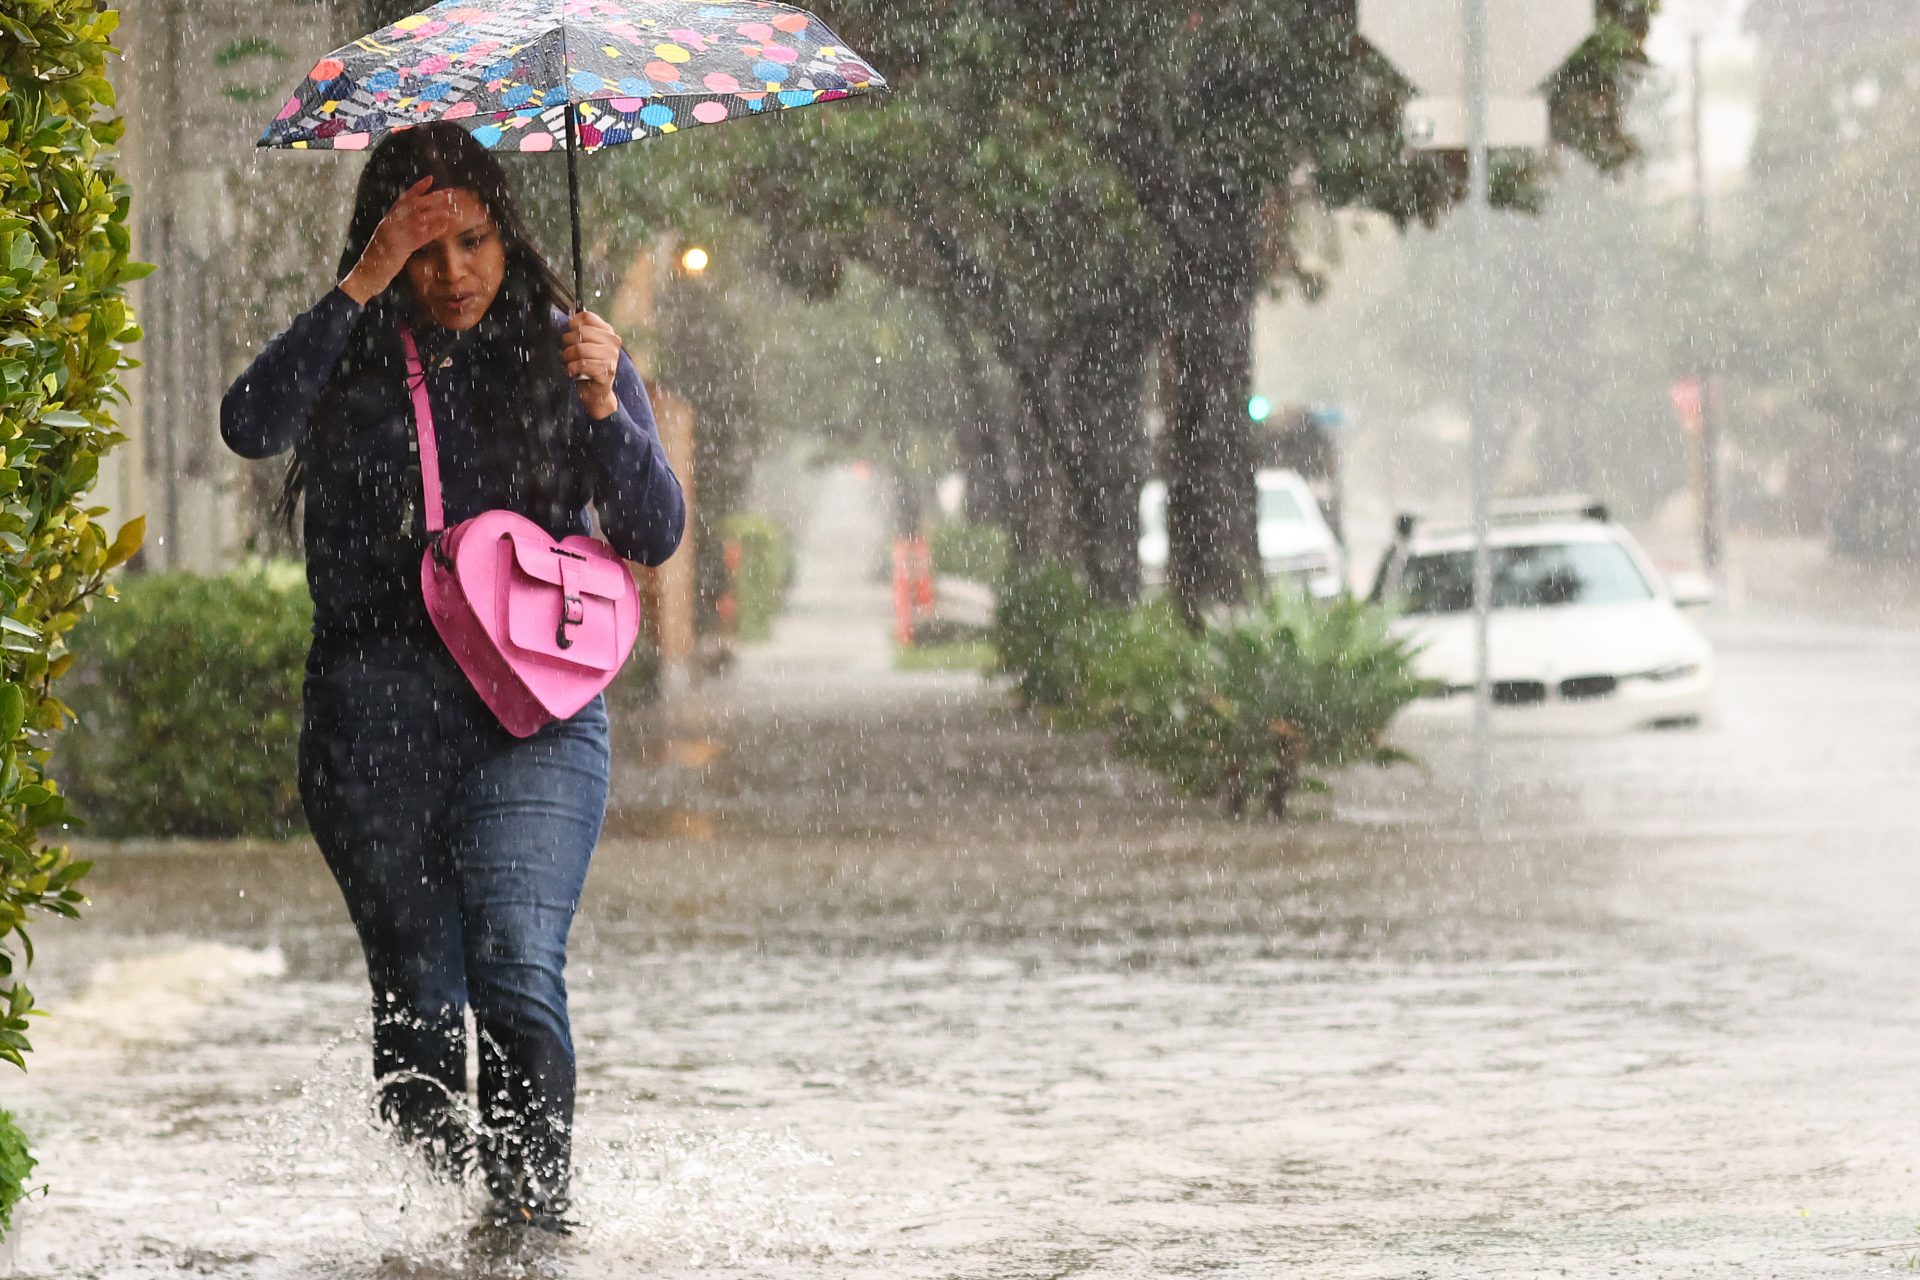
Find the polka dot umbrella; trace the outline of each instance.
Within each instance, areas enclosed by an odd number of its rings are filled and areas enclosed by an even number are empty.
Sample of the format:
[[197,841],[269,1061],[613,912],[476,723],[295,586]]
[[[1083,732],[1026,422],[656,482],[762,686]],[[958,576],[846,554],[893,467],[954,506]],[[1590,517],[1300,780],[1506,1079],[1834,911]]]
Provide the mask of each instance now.
[[265,148],[360,150],[384,133],[436,121],[457,121],[486,147],[539,153],[562,148],[568,156],[575,294],[581,297],[578,155],[636,139],[884,90],[885,79],[812,14],[787,5],[756,0],[443,0],[327,55],[314,66],[258,141]]

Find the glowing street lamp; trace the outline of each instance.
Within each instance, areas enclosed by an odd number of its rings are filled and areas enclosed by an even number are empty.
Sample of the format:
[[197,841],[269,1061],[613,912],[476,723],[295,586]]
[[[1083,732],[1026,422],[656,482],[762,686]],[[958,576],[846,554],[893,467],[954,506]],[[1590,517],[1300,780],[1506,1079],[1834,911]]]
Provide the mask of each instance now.
[[704,271],[710,264],[710,256],[707,250],[697,245],[685,250],[680,259],[681,269],[690,275],[696,275]]

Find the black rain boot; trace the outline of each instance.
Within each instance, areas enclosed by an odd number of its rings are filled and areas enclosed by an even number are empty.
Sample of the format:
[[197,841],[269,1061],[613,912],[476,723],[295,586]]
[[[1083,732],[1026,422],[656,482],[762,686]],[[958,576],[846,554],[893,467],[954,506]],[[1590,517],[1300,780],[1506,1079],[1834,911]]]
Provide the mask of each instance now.
[[489,1022],[481,1027],[480,1097],[485,1130],[480,1154],[496,1222],[567,1235],[576,1224],[567,1217],[570,1210],[571,1129],[574,1085],[571,1059],[556,1061],[545,1038]]

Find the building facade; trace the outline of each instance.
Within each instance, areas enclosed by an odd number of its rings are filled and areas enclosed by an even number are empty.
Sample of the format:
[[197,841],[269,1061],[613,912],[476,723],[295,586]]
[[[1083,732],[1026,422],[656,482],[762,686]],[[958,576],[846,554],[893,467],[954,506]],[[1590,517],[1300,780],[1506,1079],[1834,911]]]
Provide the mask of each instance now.
[[360,0],[123,0],[116,85],[127,127],[119,167],[135,193],[132,208],[134,255],[158,268],[132,289],[145,337],[134,354],[143,365],[125,378],[130,401],[121,426],[130,439],[103,467],[100,496],[120,512],[148,515],[145,568],[215,571],[264,546],[265,514],[278,483],[278,464],[245,464],[226,451],[218,435],[220,394],[261,343],[326,289],[335,268],[354,167],[327,153],[258,152],[253,145],[274,110],[316,56],[352,37]]

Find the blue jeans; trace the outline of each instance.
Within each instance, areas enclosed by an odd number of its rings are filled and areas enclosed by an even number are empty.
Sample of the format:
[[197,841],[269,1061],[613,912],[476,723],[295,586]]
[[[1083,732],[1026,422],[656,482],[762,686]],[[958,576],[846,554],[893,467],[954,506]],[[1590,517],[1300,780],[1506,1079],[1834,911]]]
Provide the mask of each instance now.
[[[316,645],[308,661],[300,758],[301,795],[314,837],[341,889],[364,951],[373,992],[374,1062],[382,1114],[396,1131],[456,1171],[478,1157],[496,1198],[533,1209],[564,1210],[568,1195],[575,1074],[564,974],[566,939],[605,812],[610,760],[608,722],[603,699],[521,741],[502,730],[435,637]],[[478,1033],[480,1134],[476,1143],[460,1114],[466,1097],[465,1009],[471,1005]]]

